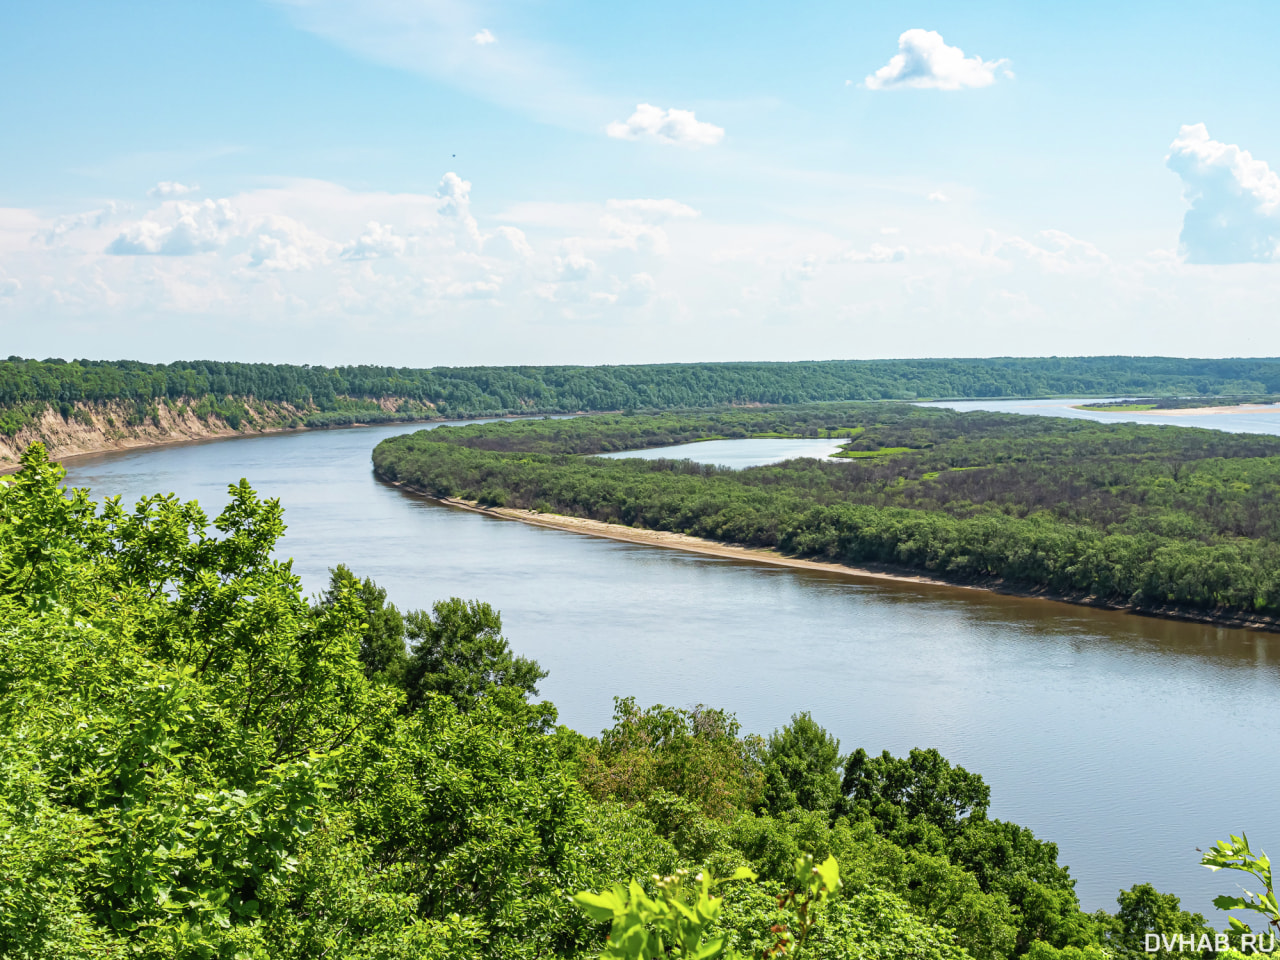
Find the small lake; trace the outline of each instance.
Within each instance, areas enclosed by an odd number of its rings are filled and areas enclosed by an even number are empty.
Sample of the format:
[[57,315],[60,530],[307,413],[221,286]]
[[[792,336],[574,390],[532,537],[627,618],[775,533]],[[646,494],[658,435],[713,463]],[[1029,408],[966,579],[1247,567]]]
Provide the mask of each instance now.
[[992,816],[1019,822],[1058,845],[1086,909],[1114,908],[1117,890],[1148,881],[1222,924],[1211,898],[1235,890],[1232,881],[1199,868],[1196,849],[1244,829],[1263,849],[1280,849],[1275,813],[1280,780],[1272,720],[1280,694],[1280,636],[1166,621],[964,589],[882,581],[739,562],[524,525],[434,504],[373,479],[369,454],[379,439],[423,428],[404,424],[216,441],[78,458],[67,463],[70,483],[132,500],[163,491],[198,500],[212,516],[227,502],[226,485],[245,477],[263,495],[281,498],[289,531],[282,546],[309,593],[325,588],[328,569],[341,562],[379,582],[401,608],[423,608],[450,596],[485,599],[500,610],[511,646],[551,671],[541,687],[567,725],[590,734],[610,724],[613,696],[634,695],[641,704],[714,705],[736,712],[746,730],[767,734],[804,709],[840,738],[843,751],[936,747],[953,762],[980,773],[992,788]]
[[628,459],[632,458],[682,460],[737,469],[766,465],[803,457],[823,459],[840,450],[849,439],[813,439],[746,438],[702,441],[639,450],[608,453],[599,456],[611,459]]

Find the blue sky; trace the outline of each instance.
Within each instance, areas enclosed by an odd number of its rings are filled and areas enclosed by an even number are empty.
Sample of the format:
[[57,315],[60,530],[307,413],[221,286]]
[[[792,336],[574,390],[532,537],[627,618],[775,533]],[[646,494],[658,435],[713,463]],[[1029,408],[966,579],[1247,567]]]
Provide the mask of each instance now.
[[1265,3],[887,4],[444,2],[440,0],[239,0],[172,3],[43,2],[0,9],[0,320],[10,354],[428,364],[1039,354],[1279,355],[1280,127],[1274,123],[1280,7]]

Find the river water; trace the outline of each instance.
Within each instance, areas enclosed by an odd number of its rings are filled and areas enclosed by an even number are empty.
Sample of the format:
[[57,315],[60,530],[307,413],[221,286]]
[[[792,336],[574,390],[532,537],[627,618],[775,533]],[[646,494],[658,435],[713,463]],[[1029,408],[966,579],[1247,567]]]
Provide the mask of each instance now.
[[382,438],[422,428],[417,424],[238,439],[80,458],[68,463],[68,481],[103,495],[171,492],[200,501],[211,515],[226,502],[226,484],[247,477],[259,492],[283,501],[289,530],[283,547],[310,593],[324,588],[328,568],[341,562],[382,584],[401,608],[425,607],[448,595],[485,599],[499,609],[513,647],[551,670],[541,692],[557,704],[562,721],[587,733],[609,725],[615,695],[680,706],[704,703],[734,710],[748,731],[767,733],[805,709],[840,738],[843,751],[859,746],[901,754],[916,746],[936,746],[949,759],[983,775],[993,790],[992,816],[1013,820],[1058,843],[1086,909],[1113,907],[1118,889],[1149,881],[1213,918],[1212,897],[1235,888],[1197,865],[1196,848],[1245,829],[1264,846],[1274,837],[1278,773],[1271,722],[1280,687],[1280,635],[1203,627],[956,588],[893,583],[729,561],[524,525],[439,506],[373,480],[369,451]]

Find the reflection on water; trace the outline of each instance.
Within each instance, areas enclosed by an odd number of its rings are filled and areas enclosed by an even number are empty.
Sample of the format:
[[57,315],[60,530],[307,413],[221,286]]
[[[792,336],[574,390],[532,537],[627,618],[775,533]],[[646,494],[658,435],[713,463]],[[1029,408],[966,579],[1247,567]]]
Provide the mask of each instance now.
[[703,441],[638,450],[609,453],[600,456],[612,459],[635,458],[650,459],[691,460],[695,462],[739,469],[770,464],[801,457],[824,458],[838,451],[849,440],[762,438],[744,438],[740,439]]
[[328,568],[340,562],[384,585],[401,607],[420,607],[450,595],[487,599],[500,610],[513,645],[551,670],[541,692],[558,704],[563,722],[589,733],[608,725],[614,695],[635,695],[642,703],[713,704],[735,710],[748,730],[766,733],[807,709],[849,748],[904,751],[926,745],[984,776],[993,788],[993,815],[1013,820],[1058,843],[1086,908],[1113,907],[1117,889],[1148,880],[1211,916],[1211,898],[1232,886],[1197,866],[1196,848],[1245,829],[1266,848],[1280,776],[1270,758],[1276,739],[1269,723],[1280,687],[1280,636],[1149,619],[1037,600],[760,566],[616,542],[493,519],[428,503],[372,479],[368,453],[380,438],[421,428],[398,425],[198,444],[78,459],[69,465],[70,481],[130,499],[160,490],[198,499],[212,514],[226,501],[225,485],[245,476],[262,493],[284,501],[289,532],[284,546],[309,592],[322,589]]

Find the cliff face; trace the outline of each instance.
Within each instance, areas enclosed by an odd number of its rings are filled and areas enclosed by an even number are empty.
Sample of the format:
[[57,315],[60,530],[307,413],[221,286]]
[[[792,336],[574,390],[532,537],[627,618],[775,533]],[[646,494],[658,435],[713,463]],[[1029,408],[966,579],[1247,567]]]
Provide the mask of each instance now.
[[244,401],[238,427],[234,427],[218,413],[206,412],[201,416],[193,402],[158,402],[141,411],[132,403],[119,401],[92,404],[80,402],[72,405],[68,417],[55,405],[30,418],[13,436],[0,435],[0,472],[16,469],[21,452],[33,442],[43,442],[53,459],[79,454],[210,438],[252,435],[301,427],[309,411],[284,403],[266,403],[250,399]]

